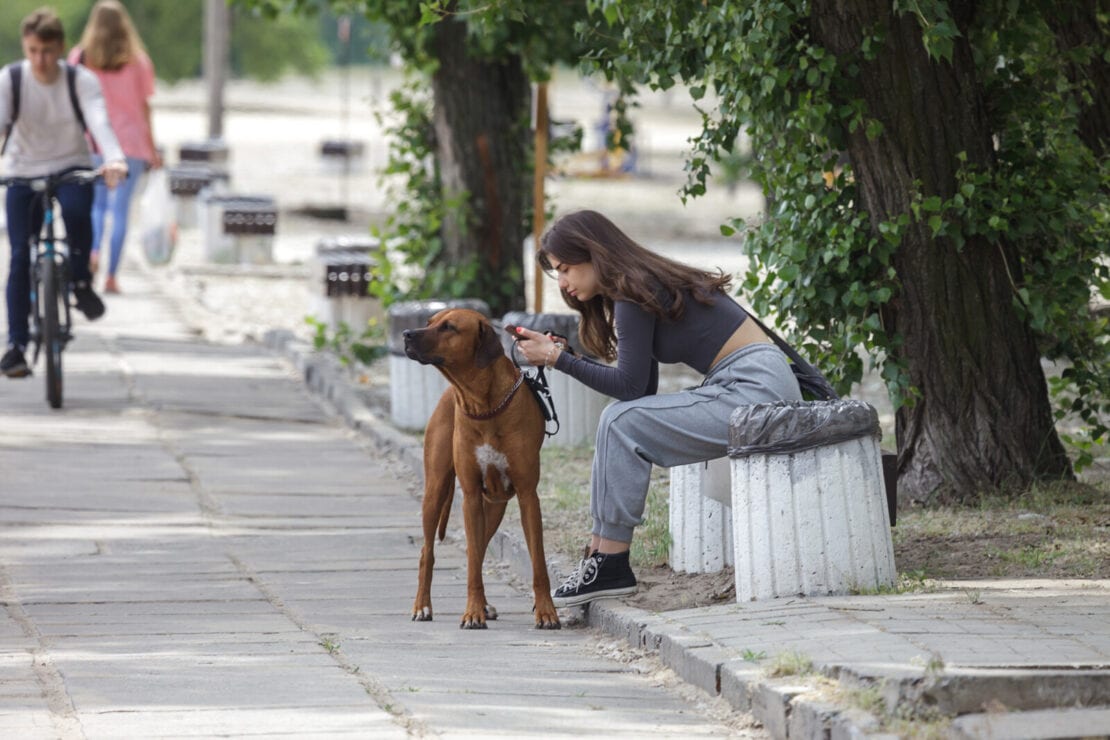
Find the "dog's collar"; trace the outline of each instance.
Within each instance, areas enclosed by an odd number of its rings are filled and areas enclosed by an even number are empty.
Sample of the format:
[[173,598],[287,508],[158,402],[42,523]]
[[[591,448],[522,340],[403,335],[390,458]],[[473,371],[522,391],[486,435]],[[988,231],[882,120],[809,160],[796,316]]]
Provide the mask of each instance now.
[[487,420],[495,417],[504,411],[523,382],[525,376],[523,372],[518,369],[518,376],[514,384],[506,396],[498,406],[490,411],[478,414],[471,414],[462,409],[462,413],[468,418],[474,420]]

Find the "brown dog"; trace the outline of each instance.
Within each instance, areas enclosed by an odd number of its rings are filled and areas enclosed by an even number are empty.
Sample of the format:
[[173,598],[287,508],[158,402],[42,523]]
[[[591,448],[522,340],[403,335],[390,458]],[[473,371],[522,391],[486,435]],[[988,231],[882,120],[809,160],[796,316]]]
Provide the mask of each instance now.
[[431,318],[426,328],[403,332],[406,356],[438,368],[450,383],[427,424],[424,445],[425,488],[422,509],[424,543],[420,559],[418,588],[413,609],[413,621],[432,620],[431,590],[435,537],[444,538],[457,476],[463,490],[463,509],[467,548],[467,601],[460,628],[485,630],[487,619],[496,619],[496,610],[486,602],[481,568],[489,542],[502,520],[508,502],[514,494],[518,497],[524,534],[532,561],[535,627],[554,630],[561,626],[551,596],[543,544],[541,511],[537,491],[540,468],[540,449],[544,436],[544,419],[538,404],[524,384],[522,374],[505,353],[496,330],[482,314],[468,309],[444,309]]

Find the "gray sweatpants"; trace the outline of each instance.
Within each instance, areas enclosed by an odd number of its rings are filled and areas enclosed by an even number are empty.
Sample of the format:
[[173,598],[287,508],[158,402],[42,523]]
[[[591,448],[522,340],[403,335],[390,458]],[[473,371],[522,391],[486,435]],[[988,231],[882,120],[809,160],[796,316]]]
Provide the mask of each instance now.
[[721,457],[727,454],[730,415],[739,406],[782,400],[801,400],[800,390],[785,355],[773,344],[754,344],[740,349],[720,361],[710,372],[700,386],[675,393],[655,395],[611,404],[602,413],[597,434],[591,481],[591,513],[594,521],[592,534],[622,542],[630,542],[635,527],[641,523],[653,464],[664,467],[673,467]]

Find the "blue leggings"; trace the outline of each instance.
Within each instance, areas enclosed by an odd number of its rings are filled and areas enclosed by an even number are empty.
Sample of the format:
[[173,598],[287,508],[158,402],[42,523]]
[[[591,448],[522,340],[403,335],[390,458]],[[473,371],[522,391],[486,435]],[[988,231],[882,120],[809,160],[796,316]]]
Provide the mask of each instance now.
[[[44,215],[40,203],[40,195],[25,185],[13,185],[8,187],[6,195],[6,209],[11,256],[6,295],[8,323],[8,343],[24,349],[29,341],[28,319],[30,311],[30,238],[41,230]],[[89,248],[92,238],[91,210],[93,198],[93,188],[91,184],[67,183],[58,188],[56,195],[61,208],[69,249],[72,277],[76,281],[90,281],[91,277],[88,266]]]
[[613,402],[603,413],[598,427],[591,482],[591,513],[594,521],[592,534],[620,542],[631,542],[634,528],[642,522],[652,466],[671,467],[722,457],[727,454],[730,416],[738,406],[783,400],[802,400],[799,388],[785,355],[771,343],[749,345],[725,357],[712,369],[700,386],[679,392],[647,396],[629,401]]
[[[101,179],[96,182],[92,216],[93,235],[92,239],[93,251],[99,253],[103,239],[107,212],[111,212],[112,228],[110,238],[110,255],[107,274],[114,277],[117,273],[127,232],[130,202],[138,180],[149,165],[142,159],[127,157],[128,177],[112,190],[108,189]],[[93,155],[94,162],[97,167],[103,164],[103,158],[99,155]]]

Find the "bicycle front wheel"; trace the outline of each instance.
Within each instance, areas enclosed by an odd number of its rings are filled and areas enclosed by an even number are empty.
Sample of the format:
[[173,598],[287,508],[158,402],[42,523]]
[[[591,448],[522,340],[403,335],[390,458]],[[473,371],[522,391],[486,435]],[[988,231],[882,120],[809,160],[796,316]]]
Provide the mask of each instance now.
[[63,401],[63,385],[62,354],[64,339],[60,325],[60,317],[65,308],[60,306],[65,294],[61,282],[64,278],[55,259],[42,259],[41,287],[42,321],[40,347],[44,350],[46,369],[46,397],[50,406],[55,409],[61,408]]

